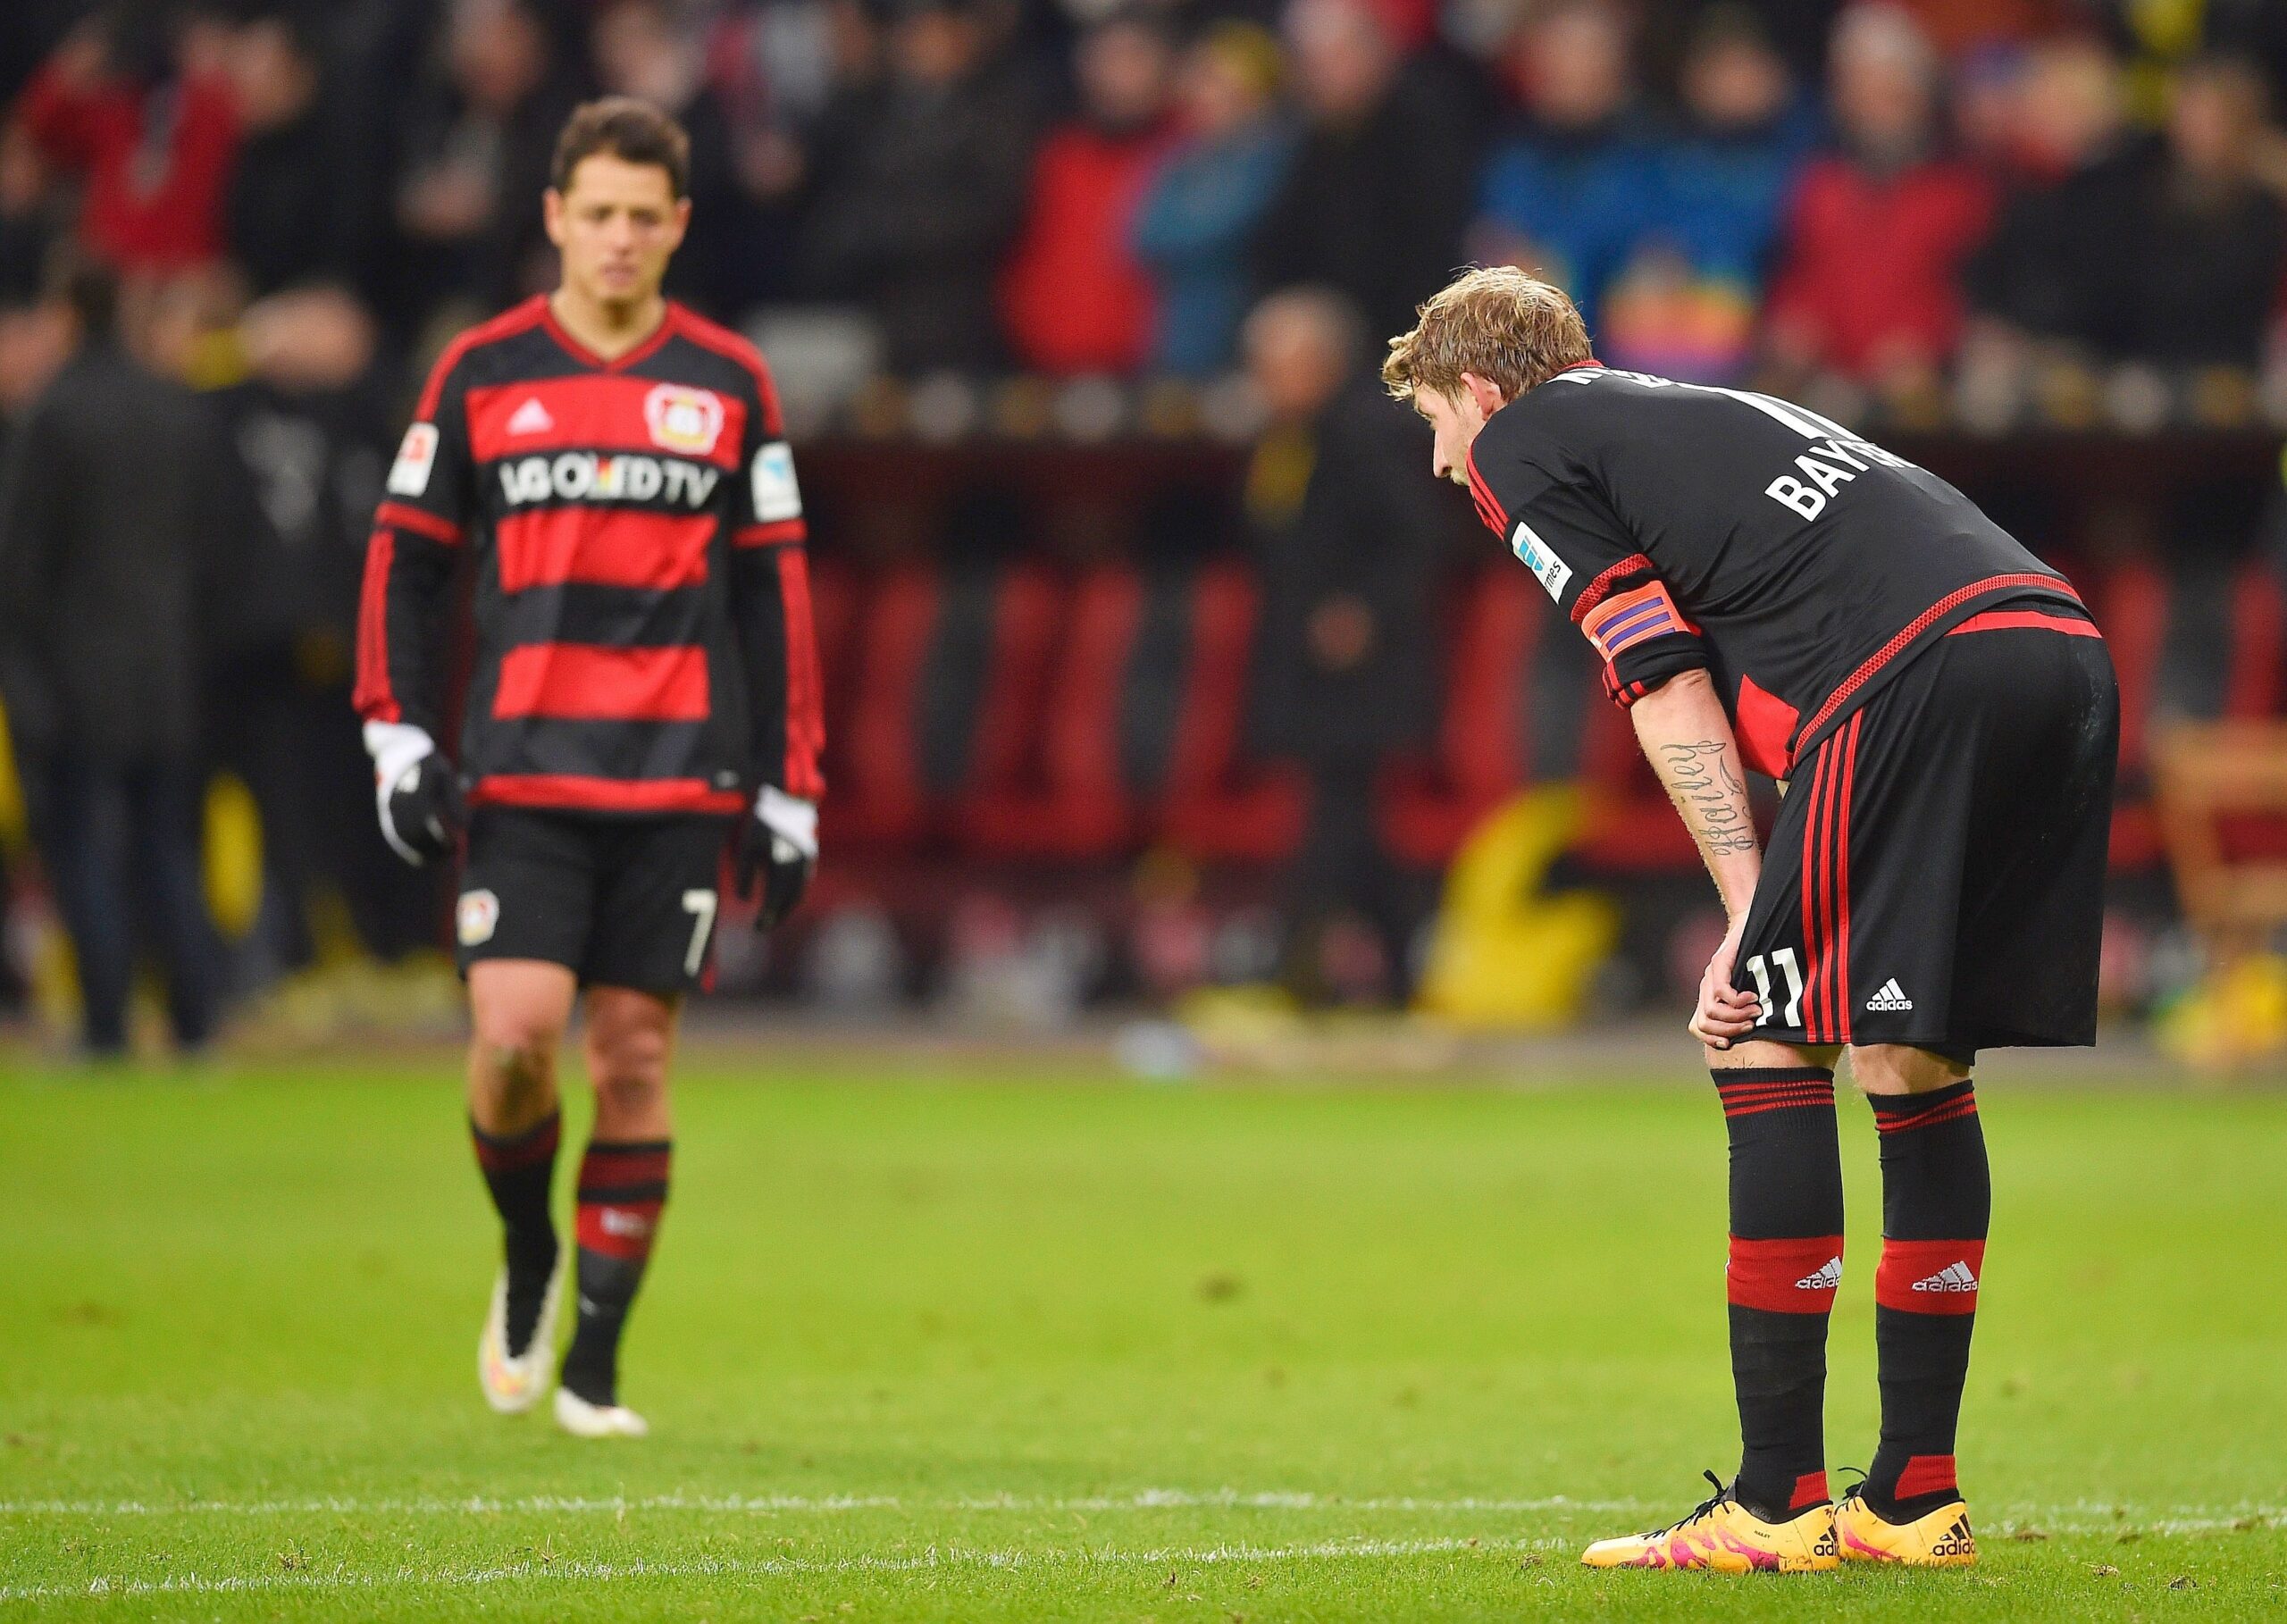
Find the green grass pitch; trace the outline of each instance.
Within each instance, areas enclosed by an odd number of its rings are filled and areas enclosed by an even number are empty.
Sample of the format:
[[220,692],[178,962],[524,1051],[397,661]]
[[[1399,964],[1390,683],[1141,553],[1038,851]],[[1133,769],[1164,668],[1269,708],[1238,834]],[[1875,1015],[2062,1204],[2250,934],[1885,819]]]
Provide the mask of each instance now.
[[[1086,1069],[953,1077],[918,1060],[800,1062],[709,1050],[683,1079],[674,1202],[625,1356],[626,1394],[655,1423],[648,1443],[584,1444],[482,1408],[472,1366],[495,1236],[465,1139],[451,1057],[228,1067],[188,1077],[84,1078],[12,1066],[0,1091],[0,1617],[1141,1620],[2279,1617],[2287,1612],[2287,1098],[1989,1083],[1984,1102],[1999,1193],[1962,1456],[1987,1560],[1975,1572],[1726,1578],[1580,1570],[1581,1543],[1679,1514],[1735,1456],[1722,1329],[1722,1127],[1682,1056],[1666,1079],[1529,1089],[1144,1086]],[[1852,1197],[1850,1268],[1835,1318],[1829,1419],[1831,1464],[1864,1463],[1874,1437],[1871,1278],[1880,1216],[1870,1115],[1855,1099],[1842,1111]]]

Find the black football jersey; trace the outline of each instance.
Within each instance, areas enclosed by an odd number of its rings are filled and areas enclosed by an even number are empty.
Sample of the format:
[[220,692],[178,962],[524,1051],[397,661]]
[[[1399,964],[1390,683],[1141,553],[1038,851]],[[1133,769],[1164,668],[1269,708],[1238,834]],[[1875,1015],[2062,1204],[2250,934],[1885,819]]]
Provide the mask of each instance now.
[[1949,627],[1973,614],[2020,597],[2078,601],[2065,581],[1945,481],[1809,410],[1761,394],[1683,383],[1587,363],[1559,374],[1495,413],[1470,455],[1469,480],[1480,514],[1604,657],[1606,691],[1623,707],[1684,669],[1709,669],[1751,767],[1780,778],[1891,673]]

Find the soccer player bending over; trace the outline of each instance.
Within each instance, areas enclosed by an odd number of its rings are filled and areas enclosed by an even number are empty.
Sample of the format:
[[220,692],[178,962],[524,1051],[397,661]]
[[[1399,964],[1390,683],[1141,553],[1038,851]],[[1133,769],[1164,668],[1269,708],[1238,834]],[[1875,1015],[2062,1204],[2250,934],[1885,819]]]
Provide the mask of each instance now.
[[[473,1014],[467,1092],[477,1159],[505,1229],[505,1263],[481,1337],[478,1368],[485,1398],[503,1413],[528,1411],[549,1388],[563,1272],[549,1201],[560,1124],[554,1059],[581,990],[597,1116],[576,1181],[576,1319],[554,1406],[558,1423],[579,1436],[641,1436],[646,1423],[618,1402],[616,1352],[668,1193],[668,1074],[680,999],[707,968],[726,841],[742,889],[761,885],[758,925],[770,926],[798,901],[814,866],[822,730],[799,495],[769,373],[752,347],[661,297],[661,280],[688,224],[686,138],[674,122],[638,101],[608,98],[576,110],[560,135],[544,215],[563,262],[560,287],[462,335],[438,361],[388,479],[368,557],[359,625],[356,703],[375,764],[382,833],[408,863],[448,859],[467,825],[456,931]],[[473,582],[474,656],[455,762],[438,748],[452,582],[464,557]]]
[[[1976,1558],[1956,1471],[1955,1436],[1984,1260],[1990,1182],[1970,1073],[1981,1048],[2093,1042],[2101,909],[2117,731],[2117,691],[2105,646],[2070,586],[1944,481],[1809,411],[1767,397],[1604,369],[1564,293],[1503,267],[1467,272],[1423,306],[1417,328],[1392,341],[1384,377],[1435,429],[1434,472],[1455,481],[1604,660],[1604,679],[1696,840],[1730,917],[1692,1017],[1727,1118],[1730,1144],[1729,1339],[1744,1447],[1736,1478],[1680,1523],[1589,1547],[1589,1566],[1799,1570],[1854,1560],[1956,1567]],[[1846,1253],[1832,1072],[1843,1049],[1880,1131],[1885,1221],[1874,1281],[1881,1426],[1864,1482],[1830,1505],[1822,1431],[1826,1331]],[[1744,783],[1750,768],[1787,784],[1767,853],[1759,850]]]

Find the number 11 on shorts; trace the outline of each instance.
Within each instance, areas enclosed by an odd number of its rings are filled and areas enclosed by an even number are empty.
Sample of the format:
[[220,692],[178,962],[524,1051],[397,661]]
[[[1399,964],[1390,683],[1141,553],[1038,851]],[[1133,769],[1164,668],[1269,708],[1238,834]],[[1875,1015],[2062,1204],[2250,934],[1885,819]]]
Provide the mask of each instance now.
[[[1798,1025],[1799,1008],[1804,984],[1796,951],[1791,948],[1780,948],[1769,954],[1770,963],[1782,972],[1788,984],[1789,996],[1780,1024],[1790,1028]],[[1758,954],[1747,960],[1746,969],[1755,981],[1762,1012],[1758,1025],[1769,1023],[1772,1013],[1772,980],[1763,955]]]
[[694,917],[694,927],[684,966],[686,975],[695,977],[700,974],[717,908],[717,892],[710,889],[691,889],[682,893],[682,907]]

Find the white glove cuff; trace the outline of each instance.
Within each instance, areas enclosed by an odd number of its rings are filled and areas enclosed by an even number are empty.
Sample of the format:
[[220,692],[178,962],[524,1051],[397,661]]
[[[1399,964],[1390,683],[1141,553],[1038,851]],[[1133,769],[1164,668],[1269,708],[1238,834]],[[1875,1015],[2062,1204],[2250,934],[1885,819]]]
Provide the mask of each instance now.
[[434,741],[424,729],[411,724],[369,721],[364,724],[363,736],[365,748],[374,762],[377,789],[385,799],[408,773],[436,751]]
[[773,786],[765,785],[758,791],[755,805],[755,816],[777,838],[793,847],[805,859],[815,861],[818,856],[817,826],[817,809],[815,802],[791,796]]

